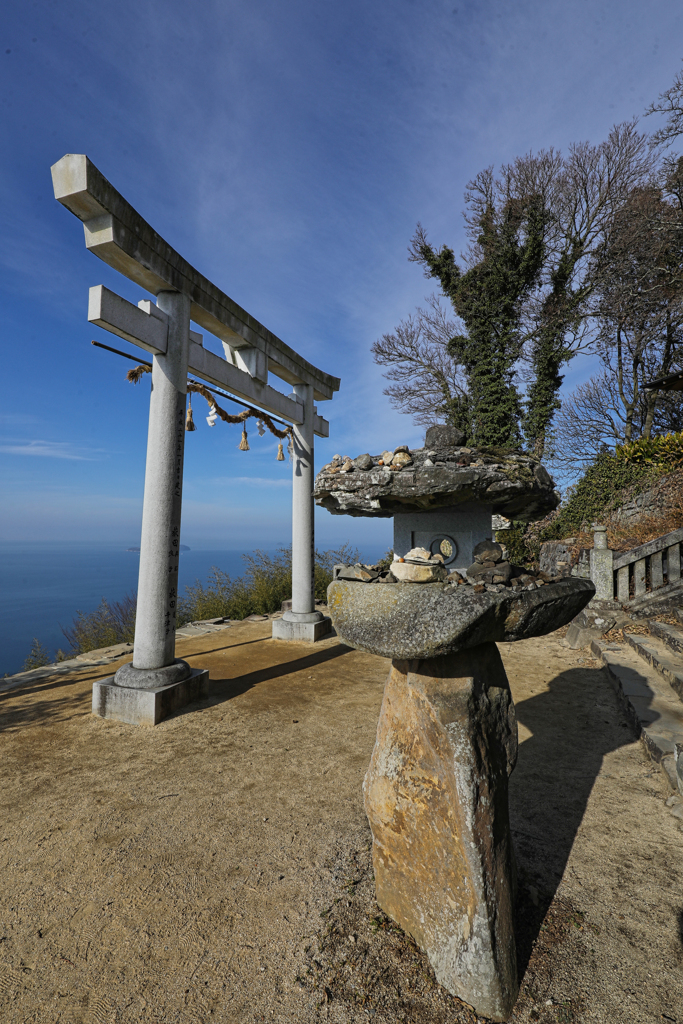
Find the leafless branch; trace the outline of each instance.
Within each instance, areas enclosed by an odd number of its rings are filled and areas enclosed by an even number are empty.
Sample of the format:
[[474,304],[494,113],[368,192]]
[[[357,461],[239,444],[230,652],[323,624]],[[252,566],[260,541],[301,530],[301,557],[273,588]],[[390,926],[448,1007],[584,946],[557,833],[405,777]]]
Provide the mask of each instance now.
[[412,415],[417,424],[433,423],[444,419],[444,408],[450,399],[464,394],[465,384],[464,378],[455,361],[448,351],[448,343],[458,329],[457,323],[449,318],[448,310],[434,294],[426,300],[426,305],[399,323],[394,332],[382,336],[371,348],[378,364],[387,367],[385,375],[391,383],[384,391],[398,410]]
[[655,131],[652,136],[652,144],[669,146],[673,140],[683,133],[683,71],[680,71],[676,76],[671,87],[660,94],[657,100],[650,104],[646,111],[646,115],[659,114],[666,114],[666,121],[662,128]]

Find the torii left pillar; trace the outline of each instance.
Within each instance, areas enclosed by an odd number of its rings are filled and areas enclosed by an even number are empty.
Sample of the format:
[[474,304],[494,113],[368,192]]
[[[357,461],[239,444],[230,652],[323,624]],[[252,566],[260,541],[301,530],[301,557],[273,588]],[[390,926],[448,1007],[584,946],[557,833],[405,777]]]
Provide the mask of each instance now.
[[93,687],[93,714],[134,724],[152,726],[191,701],[206,695],[208,688],[208,670],[193,669],[184,661],[175,658],[175,642],[185,429],[186,385],[188,365],[191,298],[184,293],[165,291],[157,295],[157,309],[168,325],[167,352],[153,357],[153,362],[140,555],[137,609],[133,661],[121,667],[114,676],[95,683]]

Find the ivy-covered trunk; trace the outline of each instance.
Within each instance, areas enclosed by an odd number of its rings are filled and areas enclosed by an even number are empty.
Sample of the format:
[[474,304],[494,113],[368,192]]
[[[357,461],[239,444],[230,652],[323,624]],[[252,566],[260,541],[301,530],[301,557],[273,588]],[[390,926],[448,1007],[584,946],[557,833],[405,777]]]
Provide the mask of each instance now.
[[445,246],[436,253],[423,235],[415,236],[414,251],[431,276],[437,278],[467,330],[467,334],[455,336],[448,347],[452,355],[463,368],[468,382],[469,439],[478,444],[505,447],[517,446],[520,440],[521,399],[514,382],[515,366],[521,354],[522,341],[520,327],[522,302],[537,282],[544,256],[544,230],[546,214],[539,200],[533,197],[524,202],[510,200],[500,212],[489,205],[478,220],[480,231],[477,243],[482,258],[464,274],[456,264],[453,251]]

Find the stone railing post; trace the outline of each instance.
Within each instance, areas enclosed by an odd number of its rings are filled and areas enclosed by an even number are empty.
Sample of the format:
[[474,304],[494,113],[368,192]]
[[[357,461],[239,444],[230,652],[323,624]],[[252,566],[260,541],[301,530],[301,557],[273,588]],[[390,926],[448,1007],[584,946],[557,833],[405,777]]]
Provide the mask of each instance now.
[[604,525],[593,524],[594,534],[594,547],[590,553],[590,577],[596,588],[595,599],[599,600],[614,601],[613,556],[613,552],[607,546],[607,529]]

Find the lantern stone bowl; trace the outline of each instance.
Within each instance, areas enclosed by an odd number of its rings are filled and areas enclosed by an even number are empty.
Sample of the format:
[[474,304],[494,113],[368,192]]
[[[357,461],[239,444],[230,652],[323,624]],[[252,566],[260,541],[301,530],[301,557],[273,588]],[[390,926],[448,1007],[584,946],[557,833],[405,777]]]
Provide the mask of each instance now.
[[474,588],[445,582],[372,584],[336,579],[328,587],[328,606],[337,635],[351,647],[384,657],[407,659],[437,658],[490,642],[509,642],[545,635],[570,622],[586,605],[596,592],[593,581],[569,577],[526,590],[500,587],[499,591],[474,592]]
[[[404,448],[356,459],[353,470],[342,468],[351,461],[335,460],[317,476],[314,494],[318,503],[336,513],[394,515],[395,564],[382,572],[376,567],[338,567],[328,590],[328,608],[338,636],[351,647],[391,659],[371,762],[364,781],[364,801],[373,836],[373,863],[378,905],[426,951],[440,984],[492,1021],[507,1021],[517,999],[518,985],[514,928],[514,860],[508,815],[508,779],[517,758],[517,723],[509,685],[496,643],[544,635],[569,622],[595,594],[590,579],[535,579],[510,571],[505,585],[484,583],[489,563],[469,565],[476,553],[499,548],[491,540],[491,512],[536,518],[557,506],[552,480],[537,462],[520,457],[521,470],[515,476],[514,459],[495,470],[469,448],[466,461],[448,428],[430,428],[425,449],[417,453]],[[412,483],[385,463],[400,453],[399,465],[415,467],[425,451],[434,453],[444,465],[412,468]],[[436,472],[436,495],[428,490],[433,468]]]

